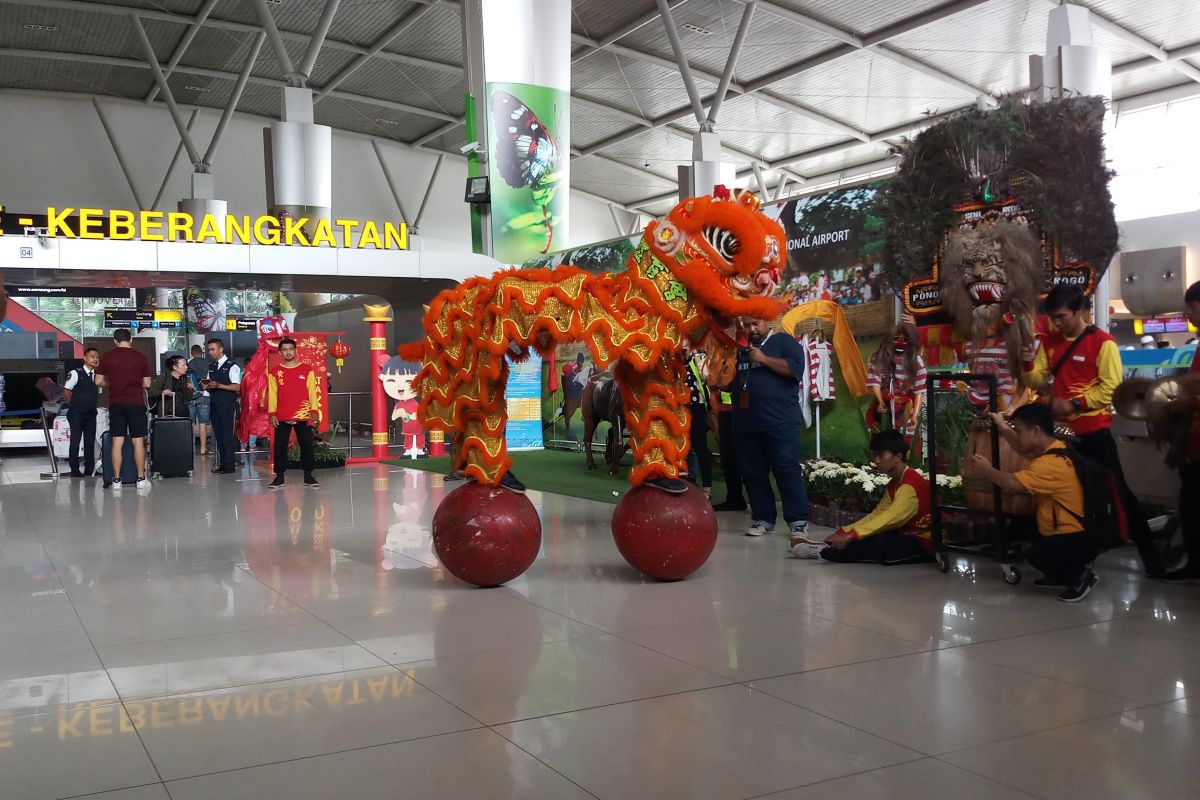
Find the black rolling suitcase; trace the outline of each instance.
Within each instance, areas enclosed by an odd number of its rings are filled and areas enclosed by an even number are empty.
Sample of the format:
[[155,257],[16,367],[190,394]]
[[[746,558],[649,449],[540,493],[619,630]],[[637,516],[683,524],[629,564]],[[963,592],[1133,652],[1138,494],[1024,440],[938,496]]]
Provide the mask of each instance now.
[[[180,417],[175,415],[175,404],[176,396],[172,395],[172,415],[155,417],[150,424],[150,452],[151,472],[161,478],[190,477],[194,467],[192,422],[188,416]],[[161,400],[164,412],[166,395]]]
[[[135,484],[137,479],[137,470],[131,438],[125,437],[123,447],[123,457],[120,482],[127,485]],[[114,478],[112,462],[112,434],[106,430],[101,437],[101,461],[103,481],[105,485],[111,484]]]

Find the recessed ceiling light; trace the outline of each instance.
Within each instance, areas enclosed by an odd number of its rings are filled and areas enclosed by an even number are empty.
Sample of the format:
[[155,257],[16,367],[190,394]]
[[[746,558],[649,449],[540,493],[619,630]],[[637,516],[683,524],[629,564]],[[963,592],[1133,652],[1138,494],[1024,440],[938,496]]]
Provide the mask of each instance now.
[[712,35],[713,32],[690,23],[685,23],[679,27],[681,27],[689,31],[700,35],[707,36]]
[[265,1],[269,4],[280,5],[282,4],[282,0],[267,0]]
[[381,118],[376,118],[375,122],[387,125],[398,125],[399,123],[398,121],[389,119]]
[[52,32],[56,30],[56,25],[44,25],[27,23],[22,26],[26,29],[40,31]]
[[184,89],[199,92],[209,92],[212,90],[207,87],[196,86],[192,85],[185,85]]

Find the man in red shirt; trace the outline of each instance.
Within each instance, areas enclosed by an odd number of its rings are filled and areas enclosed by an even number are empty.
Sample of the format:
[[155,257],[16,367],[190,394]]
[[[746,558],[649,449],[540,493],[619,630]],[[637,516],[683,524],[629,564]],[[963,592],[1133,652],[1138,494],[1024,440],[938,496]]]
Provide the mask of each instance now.
[[132,347],[131,334],[128,329],[121,328],[114,331],[113,338],[117,347],[102,356],[96,369],[96,386],[109,388],[109,420],[112,450],[111,455],[113,482],[105,485],[119,492],[122,485],[120,479],[124,441],[127,436],[132,438],[134,457],[137,469],[137,487],[139,491],[150,489],[150,483],[146,476],[145,463],[146,457],[145,442],[148,426],[145,393],[151,382],[151,371],[146,358]]
[[1125,480],[1115,440],[1111,432],[1113,393],[1123,380],[1119,349],[1113,337],[1086,322],[1083,315],[1083,294],[1075,287],[1057,286],[1046,295],[1045,310],[1057,331],[1045,336],[1038,347],[1032,348],[1023,355],[1024,383],[1048,398],[1053,417],[1068,424],[1078,440],[1075,447],[1082,454],[1105,466],[1116,478],[1131,539],[1136,543],[1148,576],[1161,577],[1165,574],[1165,561],[1138,502]]
[[[1191,415],[1191,426],[1184,459],[1179,468],[1181,484],[1178,506],[1179,519],[1187,558],[1186,563],[1166,575],[1167,579],[1191,579],[1200,578],[1200,347],[1194,356],[1189,373],[1181,379],[1186,389],[1183,398],[1179,402]],[[1200,282],[1195,282],[1187,290],[1185,296],[1185,308],[1189,321],[1200,328]]]
[[313,474],[315,464],[313,446],[313,427],[321,418],[320,390],[318,378],[312,366],[296,359],[296,340],[285,338],[280,341],[279,350],[283,363],[268,371],[267,404],[270,424],[274,430],[274,451],[273,455],[275,478],[268,488],[281,488],[284,484],[284,475],[288,462],[288,449],[293,429],[299,444],[305,486],[316,487],[319,483]]

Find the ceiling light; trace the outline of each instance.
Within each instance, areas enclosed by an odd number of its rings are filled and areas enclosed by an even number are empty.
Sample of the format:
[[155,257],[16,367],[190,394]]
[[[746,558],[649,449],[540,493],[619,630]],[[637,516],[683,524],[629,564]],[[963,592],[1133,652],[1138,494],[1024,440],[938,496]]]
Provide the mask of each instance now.
[[713,32],[690,23],[686,23],[679,26],[689,31],[700,35],[707,36],[712,35]]
[[399,123],[398,121],[389,119],[381,118],[376,118],[375,122],[387,125],[398,125]]
[[23,25],[24,28],[30,30],[52,32],[56,30],[56,25],[45,25],[28,23]]
[[264,0],[269,4],[280,5],[282,4],[282,0]]
[[191,85],[186,85],[184,88],[187,90],[198,92],[209,92],[212,90],[208,87],[204,87]]

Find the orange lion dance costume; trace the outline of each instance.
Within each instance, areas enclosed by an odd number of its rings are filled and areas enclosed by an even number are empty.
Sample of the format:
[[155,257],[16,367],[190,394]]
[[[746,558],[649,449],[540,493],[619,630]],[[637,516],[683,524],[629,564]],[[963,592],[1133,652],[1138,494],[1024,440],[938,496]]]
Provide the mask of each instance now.
[[646,482],[672,492],[687,461],[689,416],[681,350],[685,337],[731,372],[736,345],[722,330],[734,316],[776,319],[783,307],[772,298],[785,258],[783,228],[761,213],[753,193],[716,187],[713,195],[686,200],[648,226],[624,273],[594,274],[569,266],[548,270],[512,270],[469,281],[436,297],[424,319],[426,341],[400,347],[403,358],[424,363],[414,382],[421,397],[418,416],[428,428],[461,433],[464,453],[459,457],[469,478],[496,487],[512,465],[505,446],[507,357],[526,358],[531,348],[545,356],[562,342],[585,342],[599,367],[613,366],[621,389],[634,459],[629,481],[636,487]]

